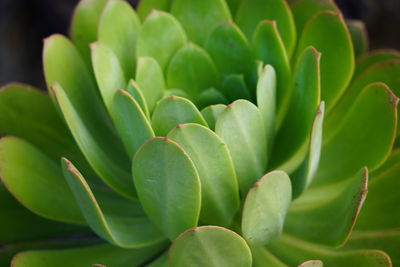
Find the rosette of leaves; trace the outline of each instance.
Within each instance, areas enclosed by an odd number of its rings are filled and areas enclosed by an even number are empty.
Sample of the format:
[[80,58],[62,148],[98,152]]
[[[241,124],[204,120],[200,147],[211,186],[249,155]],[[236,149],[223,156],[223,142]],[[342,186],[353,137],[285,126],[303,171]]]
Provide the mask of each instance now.
[[400,53],[388,50],[368,52],[364,26],[358,21],[345,21],[335,4],[328,0],[303,0],[286,2],[282,0],[141,0],[137,11],[122,0],[82,0],[77,7],[72,20],[70,39],[60,35],[52,35],[44,41],[43,60],[49,95],[22,84],[9,84],[0,91],[0,168],[1,181],[0,257],[2,265],[23,266],[89,266],[95,264],[110,266],[287,266],[387,266],[400,264],[399,196],[400,153],[398,149],[397,106],[400,84]]

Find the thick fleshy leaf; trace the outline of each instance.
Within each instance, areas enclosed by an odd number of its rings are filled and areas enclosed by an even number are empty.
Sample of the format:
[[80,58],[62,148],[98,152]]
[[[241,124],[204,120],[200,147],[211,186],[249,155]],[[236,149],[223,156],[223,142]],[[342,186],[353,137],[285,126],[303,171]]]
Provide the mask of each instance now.
[[79,4],[76,7],[73,14],[72,21],[70,29],[70,34],[71,38],[76,46],[88,67],[92,66],[91,65],[90,53],[89,44],[97,40],[98,28],[98,23],[100,19],[101,13],[107,1],[105,0],[80,0]]
[[299,265],[299,267],[323,267],[323,262],[319,260],[310,260],[305,262],[304,262]]
[[146,265],[146,267],[168,267],[168,256],[167,252],[164,252],[163,254],[150,263],[151,264]]
[[109,191],[103,190],[98,190],[93,192],[83,177],[75,167],[67,159],[63,159],[62,164],[64,176],[85,218],[87,223],[97,234],[111,243],[121,247],[130,248],[138,248],[162,242],[164,238],[154,225],[145,215],[140,205],[137,201],[129,200],[121,197]]
[[276,136],[271,160],[272,160],[270,168],[275,169],[275,168],[282,169],[290,173],[299,166],[306,156],[308,139],[312,126],[316,110],[320,101],[320,62],[321,54],[312,47],[309,47],[304,50],[295,67],[290,89],[292,93],[286,116]]
[[257,246],[253,246],[252,248],[251,246],[251,251],[253,259],[253,263],[252,266],[257,267],[263,267],[267,266],[272,267],[287,267],[287,265],[285,264],[277,258],[265,248]]
[[178,124],[189,123],[196,123],[200,124],[204,126],[208,126],[205,120],[199,111],[193,103],[186,99],[181,97],[175,96],[170,96],[161,100],[157,105],[154,111],[152,118],[152,125],[156,135],[161,136],[166,136],[168,132]]
[[[223,77],[230,74],[244,74],[246,79],[250,77],[252,69],[253,63],[252,57],[248,42],[246,38],[237,26],[232,21],[228,21],[215,26],[205,42],[204,46],[213,59],[222,76]],[[229,49],[227,49],[227,44],[229,44]]]
[[166,88],[163,72],[160,66],[157,61],[153,58],[149,57],[142,57],[138,59],[137,64],[136,74],[135,79],[138,86],[141,90],[143,94],[147,104],[150,113],[152,112],[157,102],[162,96]]
[[227,145],[232,157],[234,164],[241,194],[245,196],[249,188],[262,177],[265,171],[267,162],[267,149],[266,136],[264,122],[259,109],[255,105],[248,101],[244,100],[238,100],[227,106],[225,110],[220,114],[216,122],[215,131]]
[[129,161],[125,153],[122,145],[115,133],[110,119],[104,107],[93,80],[76,49],[73,46],[66,38],[60,35],[54,35],[45,40],[44,55],[44,69],[47,83],[49,87],[55,83],[60,84],[53,86],[52,91],[58,103],[58,105],[78,145],[90,164],[103,181],[119,192],[127,196],[133,196],[134,192],[129,173]]
[[149,112],[147,103],[143,94],[136,82],[132,79],[131,79],[128,84],[126,91],[136,100],[139,105],[141,109],[148,118],[150,118],[150,114]]
[[115,267],[138,266],[146,262],[152,257],[158,254],[165,246],[165,244],[159,244],[147,247],[135,249],[126,249],[117,247],[107,244],[94,245],[96,246],[74,248],[70,249],[46,250],[35,250],[22,252],[18,254],[13,258],[12,265],[14,267],[49,267],[92,266],[111,266]]
[[158,10],[167,11],[171,8],[170,7],[172,0],[140,0],[138,4],[137,11],[139,16],[142,21],[145,21],[146,18],[149,13],[154,9]]
[[387,61],[396,59],[400,59],[400,52],[396,50],[384,49],[380,49],[378,50],[374,50],[366,53],[359,57],[356,62],[356,66],[353,77],[356,78],[367,69],[373,65]]
[[177,50],[186,44],[187,40],[186,34],[178,21],[172,15],[162,11],[153,10],[143,23],[141,32],[137,42],[137,55],[141,57],[148,56],[157,60],[163,70],[165,70],[168,63]]
[[225,1],[229,7],[231,13],[234,18],[235,16],[237,11],[240,6],[240,5],[242,2],[242,0],[225,0]]
[[355,176],[345,181],[328,186],[317,188],[311,188],[304,193],[292,203],[286,218],[284,231],[300,238],[322,244],[338,246],[344,244],[351,232],[367,193],[368,172],[366,168],[362,168]]
[[169,262],[170,266],[179,267],[184,267],[189,266],[195,262],[198,266],[215,266],[246,267],[250,267],[252,263],[252,259],[251,252],[245,241],[239,235],[232,231],[225,228],[214,226],[203,226],[201,227],[193,228],[181,234],[174,242],[170,248],[169,253]]
[[228,6],[224,0],[204,0],[200,1],[194,0],[173,0],[171,8],[171,13],[179,20],[186,32],[189,39],[199,45],[203,45],[211,30],[218,24],[227,20],[231,19],[231,17]]
[[119,61],[115,53],[109,47],[104,44],[100,42],[95,43],[91,44],[92,60],[93,67],[99,89],[106,107],[110,113],[110,110],[114,95],[117,91],[119,89],[125,88],[127,82],[125,78],[124,74]]
[[296,25],[297,32],[300,36],[305,26],[310,19],[315,15],[323,11],[339,12],[339,11],[333,0],[294,0],[294,3],[290,6]]
[[130,5],[130,4],[125,1],[119,0],[109,0],[102,12],[98,27],[98,40],[109,47],[117,57],[124,74],[125,79],[129,79],[134,77],[136,62],[135,63],[136,53],[136,44],[140,29],[140,22],[136,13]]
[[139,147],[146,141],[155,137],[155,135],[148,119],[140,107],[137,101],[127,92],[123,90],[118,90],[114,95],[113,101],[111,105],[111,112],[114,122],[130,158],[134,158],[133,157]]
[[314,184],[336,183],[349,177],[361,167],[365,165],[371,170],[373,170],[383,163],[389,155],[393,144],[396,132],[396,110],[398,99],[387,87],[384,83],[374,83],[364,88],[361,93],[348,111],[348,113],[342,117],[338,124],[334,125],[330,122],[328,117],[327,122],[324,126],[324,133],[320,164],[317,175],[318,179],[314,181]]
[[236,212],[238,211],[240,203],[238,187],[235,171],[233,166],[232,159],[227,147],[219,137],[211,130],[203,126],[196,124],[183,124],[176,127],[168,134],[168,138],[172,139],[180,145],[189,156],[198,171],[201,184],[201,208],[200,219],[204,224],[219,225],[229,227]]
[[384,252],[377,250],[365,250],[343,251],[330,247],[321,246],[311,243],[306,242],[293,236],[283,234],[280,239],[268,246],[269,250],[283,261],[290,266],[295,266],[302,262],[307,261],[311,258],[317,258],[323,262],[325,266],[356,266],[375,267],[392,266],[389,256]]
[[257,105],[261,113],[264,123],[266,132],[267,142],[270,146],[269,147],[270,150],[272,148],[273,140],[275,134],[276,100],[276,93],[277,88],[276,73],[274,67],[270,65],[266,65],[263,70],[258,80],[257,87]]
[[179,89],[168,89],[163,92],[163,94],[162,98],[170,97],[172,96],[176,96],[184,98],[188,98],[187,99],[190,97],[186,94],[187,93]]
[[202,110],[201,111],[202,116],[203,116],[207,123],[210,129],[214,131],[216,122],[219,116],[223,111],[226,107],[227,106],[222,104],[219,104],[215,105],[211,105],[207,107]]
[[358,57],[368,51],[368,45],[369,47],[367,32],[365,26],[363,22],[359,20],[347,20],[346,23],[349,30],[350,34],[351,35],[354,49],[354,53],[355,57]]
[[354,231],[344,247],[344,249],[379,249],[385,252],[389,255],[392,262],[393,266],[398,266],[400,263],[400,256],[399,252],[400,242],[400,230],[393,230],[391,231]]
[[240,99],[251,100],[252,98],[250,94],[250,92],[245,82],[243,74],[232,74],[225,76],[224,79],[222,86],[222,91],[224,95],[230,101],[234,101],[238,99]]
[[177,144],[171,140],[166,138],[155,138],[145,143],[139,150],[134,157],[132,165],[134,182],[141,202],[145,211],[150,218],[158,227],[170,240],[174,240],[179,234],[187,229],[197,226],[201,204],[201,189],[199,176],[193,163],[184,150]]
[[[291,55],[294,49],[296,40],[296,30],[292,14],[286,1],[282,0],[271,0],[267,1],[263,0],[244,0],[238,10],[236,16],[235,21],[249,39],[252,37],[255,30],[260,21],[265,20],[272,20],[277,22],[278,29],[289,56]],[[268,64],[270,62],[264,62]]]
[[264,63],[273,66],[276,71],[276,104],[278,128],[281,123],[288,107],[291,94],[290,87],[289,89],[291,71],[288,57],[283,43],[278,31],[277,26],[275,21],[262,21],[257,27],[253,37],[253,50],[256,60],[260,60]]
[[313,17],[305,26],[297,48],[297,59],[306,47],[313,46],[324,56],[321,59],[321,99],[326,102],[327,112],[333,107],[345,90],[352,76],[354,67],[354,53],[350,35],[341,15],[328,11],[324,11]]
[[59,166],[36,148],[24,140],[14,137],[3,137],[0,141],[0,177],[5,186],[18,201],[30,210],[35,213],[46,218],[64,222],[84,224],[84,219],[72,194],[63,178]]
[[221,92],[214,88],[209,88],[201,93],[198,97],[196,103],[197,101],[196,106],[198,106],[200,110],[201,109],[205,107],[210,105],[223,104],[228,104],[229,102],[226,98]]
[[321,102],[314,117],[314,119],[309,138],[308,145],[307,155],[305,159],[301,165],[292,173],[290,177],[292,182],[293,194],[293,198],[298,197],[312,182],[318,169],[320,158],[322,143],[324,112],[325,107],[324,102]]
[[280,236],[282,232],[286,214],[292,199],[292,190],[289,176],[284,171],[274,171],[265,175],[250,189],[244,202],[241,228],[244,237],[250,245],[259,246],[264,246]]
[[208,53],[198,46],[192,43],[190,43],[183,47],[175,54],[170,63],[167,70],[167,83],[169,88],[180,88],[186,92],[194,100],[203,91],[211,87],[215,87],[218,85],[217,80],[218,76],[216,67]]

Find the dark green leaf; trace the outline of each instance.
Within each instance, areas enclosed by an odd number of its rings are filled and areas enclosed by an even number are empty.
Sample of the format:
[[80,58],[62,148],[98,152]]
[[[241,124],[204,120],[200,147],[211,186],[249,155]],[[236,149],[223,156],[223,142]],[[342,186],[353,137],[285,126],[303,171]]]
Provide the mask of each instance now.
[[355,57],[358,57],[368,51],[368,45],[369,47],[367,32],[364,23],[360,20],[347,20],[346,23],[350,33],[352,40],[354,49],[354,53]]
[[354,72],[353,79],[356,78],[367,69],[372,66],[379,63],[383,63],[382,62],[396,59],[400,59],[400,52],[396,50],[385,49],[381,49],[379,50],[375,50],[368,52],[357,58],[355,71]]
[[209,88],[201,93],[198,98],[197,101],[197,105],[200,109],[210,105],[223,104],[227,104],[229,103],[225,96],[219,91],[217,89],[213,88]]
[[201,110],[201,113],[209,126],[210,129],[213,130],[215,129],[215,125],[218,118],[221,113],[226,107],[227,106],[222,104],[219,104],[215,105],[211,105]]
[[243,74],[231,74],[226,76],[225,75],[222,87],[222,91],[229,101],[234,101],[238,99],[252,100],[251,99],[251,97],[250,92],[245,82]]
[[140,0],[138,6],[137,11],[139,16],[142,21],[145,21],[146,17],[150,14],[153,9],[167,11],[170,9],[171,1],[173,0]]

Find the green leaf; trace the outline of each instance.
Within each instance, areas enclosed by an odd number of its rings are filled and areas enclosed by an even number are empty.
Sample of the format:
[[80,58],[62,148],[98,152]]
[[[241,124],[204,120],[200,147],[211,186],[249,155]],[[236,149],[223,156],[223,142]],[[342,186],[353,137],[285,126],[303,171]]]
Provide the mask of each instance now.
[[242,2],[242,0],[225,0],[225,1],[227,4],[233,17],[235,17],[237,11],[240,6],[240,5]]
[[170,97],[172,96],[176,96],[184,98],[188,98],[188,95],[183,91],[179,89],[168,89],[170,90],[165,90],[163,94],[163,97],[162,98]]
[[161,136],[166,136],[168,132],[178,124],[189,123],[196,123],[200,124],[204,126],[208,126],[206,122],[201,114],[194,104],[188,100],[184,98],[176,96],[169,96],[161,100],[157,105],[154,111],[152,118],[152,125],[156,135]]
[[92,58],[92,62],[94,71],[99,88],[105,105],[109,112],[110,112],[112,102],[114,94],[120,89],[125,88],[127,82],[124,76],[124,74],[119,61],[115,53],[109,47],[102,43],[98,42],[91,44]]
[[263,119],[259,109],[253,104],[245,100],[237,100],[226,108],[219,116],[216,123],[215,131],[227,145],[233,160],[239,184],[239,188],[242,196],[246,195],[249,188],[262,177],[265,171],[267,162],[267,147],[265,129]]
[[146,18],[151,12],[154,9],[158,10],[167,11],[170,9],[171,1],[173,0],[140,0],[138,4],[137,10],[139,17],[143,22]]
[[[240,6],[236,15],[235,20],[236,23],[242,30],[249,39],[252,37],[260,21],[267,20],[276,21],[278,29],[289,56],[290,57],[294,49],[296,42],[296,31],[294,21],[288,5],[285,0],[244,0]],[[264,62],[268,64],[270,62]]]
[[147,140],[156,137],[149,121],[136,100],[127,92],[123,90],[118,90],[114,95],[113,101],[111,105],[111,111],[114,122],[124,144],[130,158],[132,158],[140,146]]
[[277,83],[276,78],[276,73],[274,67],[270,65],[266,65],[263,69],[261,74],[259,77],[257,85],[257,105],[259,109],[263,119],[265,127],[267,142],[269,145],[269,149],[272,149],[272,146],[275,133],[276,97],[276,87]]
[[5,186],[19,202],[33,212],[46,218],[58,221],[79,224],[84,224],[84,219],[72,194],[62,177],[62,173],[59,167],[43,153],[27,142],[21,139],[14,137],[3,137],[0,141],[0,177]]
[[361,167],[365,165],[371,170],[373,170],[381,165],[388,157],[392,147],[396,133],[396,110],[398,99],[388,88],[385,84],[379,83],[376,83],[366,86],[346,114],[342,117],[340,122],[333,127],[328,117],[327,122],[324,126],[324,132],[320,166],[317,173],[318,180],[313,181],[317,184],[335,183],[347,178],[353,174]]
[[143,57],[139,58],[138,57],[136,75],[135,79],[138,86],[141,90],[143,94],[147,104],[150,114],[152,112],[157,102],[162,96],[166,88],[163,72],[160,66],[156,60],[150,57]]
[[297,59],[306,47],[313,46],[323,55],[321,59],[321,97],[326,103],[328,113],[344,92],[349,83],[353,73],[354,67],[354,53],[350,35],[341,15],[328,11],[324,11],[310,19],[305,26],[297,48]]
[[[236,25],[231,20],[218,25],[213,29],[205,42],[204,47],[213,59],[222,77],[231,74],[244,74],[246,79],[249,79],[252,69],[253,63],[252,56],[247,39]],[[229,44],[229,49],[227,49],[227,44]]]
[[145,215],[139,203],[134,201],[123,198],[109,191],[101,191],[93,192],[83,177],[75,167],[67,159],[63,159],[62,164],[64,176],[76,200],[87,223],[98,235],[111,243],[124,248],[136,248],[148,246],[162,242],[164,238],[154,225]]
[[323,262],[319,260],[308,260],[310,261],[303,262],[303,263],[298,266],[301,267],[308,267],[306,266],[315,267],[323,267]]
[[224,0],[204,0],[200,1],[194,0],[173,0],[171,10],[172,15],[178,19],[185,30],[189,39],[199,45],[203,45],[211,30],[220,23],[230,19],[231,17],[228,6]]
[[321,244],[333,246],[338,246],[344,244],[352,230],[362,205],[367,193],[368,172],[366,168],[363,168],[351,178],[345,181],[328,186],[312,188],[306,191],[292,203],[286,218],[284,231],[303,239]]
[[201,190],[199,176],[193,163],[187,154],[178,144],[167,138],[162,138],[158,137],[146,142],[139,150],[134,157],[132,165],[134,183],[137,189],[138,195],[144,209],[149,217],[170,240],[174,240],[180,233],[187,229],[197,226],[201,204]]
[[135,249],[125,249],[106,244],[101,244],[88,247],[83,247],[68,249],[46,250],[36,250],[21,252],[15,256],[12,262],[12,267],[51,267],[56,266],[60,267],[79,266],[99,266],[96,264],[101,264],[101,266],[123,267],[128,266],[138,266],[144,263],[149,259],[157,254],[166,245],[162,244],[159,244],[147,247]]
[[168,63],[177,50],[187,43],[187,38],[185,32],[179,22],[171,14],[161,11],[153,10],[143,23],[141,32],[137,42],[137,55],[141,57],[146,56],[152,57],[157,60],[163,70],[165,70]]
[[201,113],[204,118],[209,126],[210,129],[214,131],[216,122],[219,116],[223,111],[226,107],[227,106],[222,104],[218,104],[216,105],[211,105],[207,107],[205,107],[202,111],[201,109]]
[[254,246],[252,248],[251,246],[251,251],[253,259],[253,265],[251,266],[258,267],[263,267],[267,266],[272,267],[287,267],[287,265],[282,262],[266,249],[264,247]]
[[146,265],[146,267],[168,267],[168,256],[167,252],[164,252],[163,254],[150,263],[151,264]]
[[374,65],[382,62],[396,59],[400,59],[400,52],[396,50],[384,49],[380,49],[378,50],[374,50],[366,53],[357,58],[356,65],[356,66],[353,77],[356,78],[362,73],[369,68]]
[[88,67],[91,67],[91,63],[90,54],[89,44],[97,40],[98,27],[98,23],[100,19],[101,13],[107,1],[105,0],[80,0],[74,11],[70,28],[70,34],[71,38],[76,46]]
[[102,12],[98,28],[98,40],[109,47],[117,57],[123,71],[125,79],[129,79],[133,77],[135,72],[136,45],[141,25],[138,16],[128,2],[120,0],[109,0]]
[[295,67],[293,77],[291,81],[290,91],[292,92],[286,116],[275,138],[275,143],[273,151],[273,156],[271,164],[271,169],[282,169],[290,173],[299,166],[304,159],[307,153],[307,146],[309,134],[310,134],[316,110],[320,101],[320,62],[321,54],[312,47],[309,47],[304,50]]
[[232,231],[225,228],[214,226],[203,226],[188,230],[179,236],[174,242],[170,248],[169,253],[169,262],[170,266],[179,267],[183,267],[190,266],[194,262],[200,266],[243,267],[250,267],[252,263],[251,251],[244,240],[239,235]]
[[228,227],[231,225],[234,215],[238,211],[240,203],[238,186],[231,156],[226,146],[220,138],[211,130],[201,125],[191,123],[187,124],[179,125],[169,132],[168,137],[179,144],[188,155],[193,162],[199,174],[201,185],[201,207],[200,220],[206,224],[220,225]]
[[228,104],[229,102],[226,98],[221,92],[214,88],[209,88],[201,93],[196,101],[199,108],[203,108],[210,105],[223,104]]
[[242,220],[242,228],[243,236],[249,244],[256,246],[264,246],[281,235],[286,214],[292,199],[292,190],[289,176],[284,171],[273,171],[263,176],[249,191],[244,202]]
[[369,46],[367,33],[366,28],[362,20],[346,20],[346,23],[349,30],[351,36],[354,49],[354,54],[356,58],[368,51],[368,46]]
[[249,100],[249,102],[252,98],[250,94],[250,92],[245,82],[243,74],[231,74],[226,76],[225,76],[223,81],[222,90],[223,94],[227,97],[228,100],[232,102],[238,99],[242,99]]
[[208,53],[200,47],[192,43],[190,43],[178,50],[178,51],[173,57],[167,69],[166,79],[169,88],[179,88],[186,92],[193,100],[197,98],[200,93],[211,87],[217,87],[218,83],[217,81],[218,75],[216,67]]
[[148,108],[147,103],[143,94],[136,82],[132,79],[131,79],[128,84],[126,91],[136,100],[139,105],[141,109],[148,118],[150,118],[150,114]]
[[309,243],[295,237],[285,234],[283,234],[280,239],[272,243],[268,248],[271,252],[290,266],[295,266],[302,262],[309,260],[311,258],[317,258],[323,262],[325,266],[357,266],[374,267],[391,266],[390,259],[386,253],[378,250],[365,250],[343,251],[330,247],[321,246],[311,243]]
[[256,60],[259,60],[266,64],[273,66],[276,71],[276,103],[278,128],[279,127],[287,110],[291,94],[289,86],[291,77],[291,73],[289,59],[283,43],[278,31],[276,21],[261,21],[258,25],[253,36],[252,47]]

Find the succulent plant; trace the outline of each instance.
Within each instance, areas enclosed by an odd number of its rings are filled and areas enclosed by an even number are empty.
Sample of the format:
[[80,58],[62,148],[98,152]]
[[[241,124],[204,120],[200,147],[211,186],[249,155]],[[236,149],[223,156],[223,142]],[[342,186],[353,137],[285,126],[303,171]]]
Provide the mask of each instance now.
[[0,196],[0,264],[16,266],[89,266],[99,264],[110,266],[321,266],[383,266],[400,265],[400,242],[399,191],[400,159],[397,104],[400,87],[400,53],[389,50],[367,52],[368,44],[362,22],[344,20],[336,5],[329,0],[219,0],[141,0],[137,12],[123,0],[81,0],[73,16],[69,39],[61,35],[52,35],[44,41],[43,62],[49,95],[22,84],[7,84],[0,93],[0,174],[2,182]]

